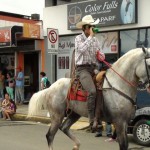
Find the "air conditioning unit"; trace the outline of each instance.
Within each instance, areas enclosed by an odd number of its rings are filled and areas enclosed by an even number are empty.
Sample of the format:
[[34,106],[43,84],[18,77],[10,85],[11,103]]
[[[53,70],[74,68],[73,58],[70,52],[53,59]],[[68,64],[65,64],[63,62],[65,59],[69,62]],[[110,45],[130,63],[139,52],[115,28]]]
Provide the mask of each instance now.
[[31,14],[31,19],[34,20],[40,20],[40,14]]

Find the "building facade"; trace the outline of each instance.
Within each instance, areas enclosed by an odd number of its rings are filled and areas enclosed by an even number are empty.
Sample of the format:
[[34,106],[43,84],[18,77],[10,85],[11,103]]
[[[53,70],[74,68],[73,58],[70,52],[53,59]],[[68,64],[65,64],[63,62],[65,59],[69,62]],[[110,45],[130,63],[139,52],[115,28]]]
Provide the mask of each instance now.
[[39,21],[39,16],[38,14],[34,14],[30,16],[27,16],[16,14],[4,12],[0,12],[0,71],[1,69],[6,76],[7,71],[8,72],[12,72],[11,73],[13,77],[16,73],[15,67],[20,66],[21,66],[23,70],[25,77],[24,83],[25,85],[24,89],[25,93],[25,100],[30,98],[31,95],[39,90],[39,82],[40,84],[39,72],[44,69],[45,59],[44,50],[45,50],[44,46],[43,33],[43,23],[40,19]]
[[[45,55],[46,61],[46,65],[45,67],[48,73],[51,77],[52,82],[58,79],[67,75],[70,69],[70,65],[72,52],[74,48],[74,40],[76,35],[81,33],[83,31],[75,29],[75,24],[80,21],[84,15],[92,15],[95,19],[100,18],[100,24],[97,26],[100,28],[100,32],[96,34],[96,35],[103,46],[103,51],[106,55],[106,60],[112,63],[115,61],[125,53],[130,50],[134,48],[141,47],[142,45],[146,47],[150,47],[150,29],[149,10],[150,0],[118,0],[110,1],[100,0],[102,1],[94,0],[83,1],[69,0],[70,1],[64,0],[65,1],[57,0],[46,0],[46,7],[44,8],[43,17],[44,36],[46,52]],[[58,50],[58,54],[50,54],[51,49],[48,48],[48,35],[47,28],[58,29],[59,38],[58,42],[59,46]]]

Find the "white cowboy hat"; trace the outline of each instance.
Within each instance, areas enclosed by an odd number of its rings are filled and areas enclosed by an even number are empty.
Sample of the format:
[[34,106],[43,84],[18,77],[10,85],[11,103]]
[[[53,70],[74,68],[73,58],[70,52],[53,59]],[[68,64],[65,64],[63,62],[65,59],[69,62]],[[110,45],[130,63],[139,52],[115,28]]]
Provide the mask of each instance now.
[[95,22],[92,16],[91,15],[87,15],[83,17],[81,22],[78,22],[76,25],[77,28],[81,29],[83,25],[87,25],[86,24],[90,25],[94,25],[98,24],[100,20],[99,21],[99,17]]

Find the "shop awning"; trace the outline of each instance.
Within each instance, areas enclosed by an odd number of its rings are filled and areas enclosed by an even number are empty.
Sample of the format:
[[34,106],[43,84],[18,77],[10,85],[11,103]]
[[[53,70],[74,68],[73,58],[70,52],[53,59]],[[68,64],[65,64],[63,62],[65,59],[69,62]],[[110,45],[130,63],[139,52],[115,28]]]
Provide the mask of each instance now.
[[17,35],[18,35],[22,34],[23,30],[23,27],[19,26],[10,26],[12,27],[8,26],[10,27],[0,27],[0,48],[11,47],[16,47],[17,45]]

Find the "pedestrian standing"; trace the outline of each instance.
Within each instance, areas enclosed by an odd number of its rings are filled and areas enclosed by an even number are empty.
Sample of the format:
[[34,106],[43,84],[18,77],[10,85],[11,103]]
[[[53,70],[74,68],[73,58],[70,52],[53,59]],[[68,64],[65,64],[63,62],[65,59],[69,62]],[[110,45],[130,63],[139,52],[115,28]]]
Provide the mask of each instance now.
[[[49,86],[50,86],[50,83],[48,79],[48,77],[47,77],[45,72],[40,72],[41,82],[41,90],[43,90],[47,88],[49,88],[47,87],[47,83],[48,81],[49,82]],[[48,111],[47,113],[47,117],[50,117],[50,113]]]
[[6,92],[9,94],[10,98],[10,99],[14,100],[14,93],[15,81],[11,74],[11,72],[9,72],[6,74],[7,78],[5,82],[6,88]]
[[[49,83],[48,77],[47,77],[45,72],[40,72],[41,82],[41,90],[48,88],[48,86],[50,86],[50,81]],[[49,85],[46,84],[48,83]]]
[[15,89],[16,95],[16,103],[19,104],[23,104],[24,98],[24,74],[22,70],[22,67],[20,66],[19,65],[16,69],[17,72],[15,77],[16,83]]

